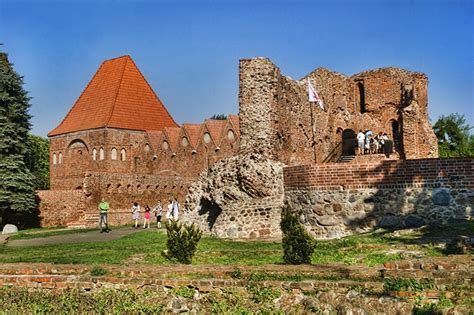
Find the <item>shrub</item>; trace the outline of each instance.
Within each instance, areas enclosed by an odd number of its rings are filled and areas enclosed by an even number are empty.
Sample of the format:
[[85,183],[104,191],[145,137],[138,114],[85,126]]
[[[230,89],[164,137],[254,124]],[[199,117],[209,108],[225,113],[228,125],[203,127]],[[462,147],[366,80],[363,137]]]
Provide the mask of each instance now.
[[185,264],[190,264],[195,253],[197,249],[197,245],[202,235],[202,231],[193,224],[191,225],[185,225],[180,223],[172,220],[166,223],[167,236],[167,240],[166,245],[168,250],[167,253],[168,258],[175,259],[179,262]]
[[294,264],[311,263],[311,256],[313,253],[316,245],[315,241],[305,230],[303,226],[299,223],[298,219],[287,205],[282,212],[281,228],[283,233],[283,237],[282,244],[284,253],[283,258],[284,262],[288,264]]
[[106,270],[99,266],[94,266],[91,270],[90,272],[91,276],[103,276],[107,274],[108,273],[107,270]]

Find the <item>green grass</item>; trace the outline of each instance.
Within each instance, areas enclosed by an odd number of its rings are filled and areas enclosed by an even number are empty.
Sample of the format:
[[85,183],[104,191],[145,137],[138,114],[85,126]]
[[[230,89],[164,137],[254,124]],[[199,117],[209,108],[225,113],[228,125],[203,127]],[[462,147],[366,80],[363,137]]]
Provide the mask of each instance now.
[[[162,231],[141,231],[116,240],[91,243],[83,243],[48,245],[31,247],[12,247],[0,246],[0,263],[35,262],[85,264],[123,264],[133,260],[141,263],[162,265],[173,264],[160,253],[165,250],[166,236]],[[371,233],[347,237],[337,240],[318,241],[312,259],[312,264],[325,263],[364,264],[371,266],[380,265],[387,261],[399,260],[411,257],[403,253],[387,254],[388,250],[399,249],[407,251],[416,251],[428,256],[439,256],[444,254],[440,249],[428,244],[420,244],[416,242],[421,236],[418,231],[412,235],[403,235],[403,238],[384,233]],[[226,240],[210,237],[203,237],[199,243],[197,251],[193,259],[193,264],[198,265],[206,264],[215,265],[250,265],[283,264],[281,242],[260,242],[256,241],[248,242]],[[446,237],[445,233],[461,233],[472,231],[473,222],[459,226],[455,226],[440,232]],[[437,237],[437,233],[429,231],[430,236]],[[44,232],[51,235],[55,230]],[[55,231],[58,233],[67,231]]]

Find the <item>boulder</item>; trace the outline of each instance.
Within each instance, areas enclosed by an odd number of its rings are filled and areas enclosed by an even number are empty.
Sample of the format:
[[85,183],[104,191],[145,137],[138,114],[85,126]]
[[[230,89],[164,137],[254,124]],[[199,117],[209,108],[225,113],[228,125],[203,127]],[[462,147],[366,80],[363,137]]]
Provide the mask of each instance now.
[[391,229],[396,227],[400,224],[400,220],[397,216],[393,215],[386,215],[388,216],[383,216],[380,220],[378,224],[378,227],[386,229]]
[[425,220],[422,218],[416,215],[410,215],[405,218],[405,226],[408,228],[417,228],[422,226],[426,224]]
[[11,224],[6,224],[3,229],[2,233],[3,235],[7,234],[11,234],[16,233],[18,232],[18,228],[15,225]]
[[433,191],[432,196],[432,200],[435,205],[444,206],[450,205],[449,204],[451,199],[451,195],[449,189],[445,188],[438,188],[434,190]]
[[317,219],[318,223],[323,226],[334,226],[339,224],[339,221],[334,216],[324,215],[326,216],[318,217]]

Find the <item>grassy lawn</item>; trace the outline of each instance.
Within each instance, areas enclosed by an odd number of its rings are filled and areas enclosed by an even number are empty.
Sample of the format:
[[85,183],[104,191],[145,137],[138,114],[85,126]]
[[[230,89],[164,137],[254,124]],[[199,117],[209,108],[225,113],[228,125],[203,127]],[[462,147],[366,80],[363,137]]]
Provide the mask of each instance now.
[[38,228],[22,230],[17,233],[10,236],[9,239],[11,240],[24,239],[28,239],[46,237],[58,235],[62,235],[80,233],[97,230],[97,228],[77,229],[59,227],[55,228]]
[[[31,262],[66,263],[79,264],[122,264],[138,262],[148,264],[172,264],[160,253],[165,249],[166,237],[163,231],[149,230],[135,233],[116,240],[91,243],[60,244],[20,248],[0,246],[0,263]],[[474,223],[470,222],[438,231],[428,230],[423,230],[408,234],[374,233],[346,237],[338,240],[318,241],[316,249],[312,259],[312,263],[328,263],[341,262],[347,264],[362,263],[371,266],[381,264],[388,261],[414,257],[429,256],[444,256],[443,250],[430,244],[430,238],[448,237],[454,233],[460,234],[472,233]],[[232,241],[209,237],[203,237],[199,243],[197,252],[192,264],[229,265],[257,265],[282,263],[282,248],[279,242],[253,242]],[[78,230],[68,230],[55,233],[74,233]],[[51,235],[56,231],[52,230],[44,233]],[[36,237],[43,234],[35,234]]]

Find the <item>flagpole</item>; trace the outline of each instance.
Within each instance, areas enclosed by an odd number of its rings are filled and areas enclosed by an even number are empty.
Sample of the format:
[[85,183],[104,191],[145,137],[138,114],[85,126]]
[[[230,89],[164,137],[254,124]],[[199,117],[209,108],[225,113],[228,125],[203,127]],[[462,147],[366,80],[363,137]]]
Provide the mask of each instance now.
[[[311,124],[312,138],[312,142],[314,163],[317,163],[316,143],[315,134],[314,117],[313,108],[313,104],[310,100],[309,102],[310,112]],[[308,76],[308,87],[309,89],[310,80]]]

